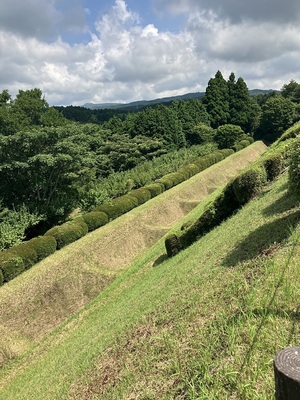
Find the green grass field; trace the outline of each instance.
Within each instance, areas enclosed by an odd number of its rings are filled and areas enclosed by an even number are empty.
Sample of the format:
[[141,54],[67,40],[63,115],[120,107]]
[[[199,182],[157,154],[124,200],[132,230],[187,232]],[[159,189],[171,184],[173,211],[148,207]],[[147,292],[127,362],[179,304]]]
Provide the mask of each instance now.
[[[19,357],[2,368],[0,375],[0,400],[116,399],[264,399],[270,399],[274,396],[273,359],[277,350],[290,345],[299,345],[300,335],[298,290],[300,279],[299,258],[300,210],[287,193],[287,177],[283,175],[260,195],[228,220],[172,259],[166,259],[163,238],[136,258],[130,266],[124,270],[94,299]],[[206,202],[215,196],[215,192],[174,226],[175,231],[183,222],[199,215]]]

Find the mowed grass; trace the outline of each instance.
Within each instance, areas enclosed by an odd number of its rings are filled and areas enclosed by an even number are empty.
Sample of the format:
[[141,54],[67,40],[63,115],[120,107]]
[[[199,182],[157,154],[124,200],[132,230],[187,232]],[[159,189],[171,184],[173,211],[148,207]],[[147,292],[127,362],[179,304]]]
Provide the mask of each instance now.
[[0,367],[23,354],[61,323],[81,309],[126,270],[137,256],[148,249],[169,231],[169,229],[202,200],[216,189],[224,185],[243,168],[265,151],[266,147],[262,142],[256,142],[247,148],[233,155],[175,187],[152,199],[146,203],[75,242],[52,255],[0,288]]
[[38,399],[270,399],[274,396],[273,359],[277,350],[292,345],[299,345],[300,334],[299,317],[299,284],[300,280],[299,259],[299,230],[300,210],[287,193],[286,177],[283,176],[256,199],[252,201],[235,215],[187,249],[172,259],[165,259],[163,239],[142,255],[92,302],[58,328],[28,353],[3,369],[0,378],[0,399]]

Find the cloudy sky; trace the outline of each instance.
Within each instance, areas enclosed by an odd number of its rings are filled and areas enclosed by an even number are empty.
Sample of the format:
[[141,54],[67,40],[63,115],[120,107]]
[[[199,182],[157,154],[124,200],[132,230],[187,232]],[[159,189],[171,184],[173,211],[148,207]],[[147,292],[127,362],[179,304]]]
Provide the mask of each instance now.
[[8,89],[13,96],[20,89],[40,88],[51,105],[81,105],[87,102],[125,102],[183,94],[189,92],[205,91],[209,79],[219,69],[227,80],[231,71],[244,78],[249,88],[279,89],[293,78],[300,83],[300,0],[98,0],[0,0],[0,91]]

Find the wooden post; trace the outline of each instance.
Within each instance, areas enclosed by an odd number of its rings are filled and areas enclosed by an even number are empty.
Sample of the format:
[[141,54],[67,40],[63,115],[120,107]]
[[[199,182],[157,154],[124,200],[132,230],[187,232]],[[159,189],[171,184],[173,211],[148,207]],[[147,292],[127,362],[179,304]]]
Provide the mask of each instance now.
[[300,400],[300,347],[290,347],[292,348],[287,348],[280,351],[276,354],[274,361],[275,387],[275,400]]

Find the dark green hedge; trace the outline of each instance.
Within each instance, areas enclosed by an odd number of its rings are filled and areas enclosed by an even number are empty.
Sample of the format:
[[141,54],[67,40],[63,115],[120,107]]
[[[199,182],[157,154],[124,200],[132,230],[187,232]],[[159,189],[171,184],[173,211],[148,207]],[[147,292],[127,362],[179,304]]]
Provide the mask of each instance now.
[[154,183],[158,183],[163,185],[165,191],[166,190],[167,190],[173,187],[174,186],[173,184],[173,180],[170,176],[166,175],[159,179],[154,182]]
[[128,195],[133,197],[138,200],[138,205],[140,205],[146,202],[151,199],[151,193],[147,188],[143,187],[130,191],[128,194]]
[[267,177],[266,170],[261,166],[256,165],[244,172],[237,176],[232,183],[234,192],[237,199],[240,205],[242,205],[246,203],[252,198],[259,193],[263,185],[265,185],[267,181]]
[[23,261],[25,269],[28,269],[34,265],[38,260],[38,256],[37,252],[30,242],[24,242],[9,249],[11,252],[17,256],[21,257]]
[[202,214],[193,224],[182,230],[181,234],[174,234],[165,239],[165,245],[168,256],[173,256],[183,249],[187,247],[232,215],[234,212],[248,201],[254,196],[259,193],[262,187],[267,181],[267,174],[264,165],[254,165],[249,169],[241,173],[227,184],[220,195],[210,204],[207,207]]
[[21,257],[12,252],[10,248],[9,250],[2,251],[0,254],[0,269],[2,273],[3,277],[3,282],[8,282],[23,272],[25,269],[24,263]]
[[3,281],[7,282],[14,278],[25,270],[30,268],[36,263],[51,254],[55,252],[56,248],[56,241],[53,237],[49,236],[50,237],[40,237],[34,238],[26,242],[22,243],[0,253],[0,283],[1,281],[1,276],[3,276]]
[[175,255],[179,253],[182,249],[181,243],[177,235],[173,234],[174,235],[170,235],[165,241],[165,245],[168,257],[174,256]]
[[115,199],[113,199],[111,204],[104,204],[94,208],[93,211],[100,211],[105,213],[108,217],[111,220],[116,218],[136,207],[138,206],[138,201],[137,199],[133,197],[128,195],[124,195]]
[[40,237],[34,238],[23,244],[31,247],[36,251],[37,255],[37,262],[43,259],[52,254],[56,251],[57,244],[55,238],[51,236],[42,236]]
[[145,185],[145,189],[149,190],[150,194],[151,194],[151,198],[155,197],[160,194],[163,193],[164,189],[164,188],[163,184],[159,183],[153,183],[146,186]]
[[59,226],[55,226],[45,233],[45,236],[53,236],[57,243],[57,249],[60,249],[65,246],[77,240],[86,235],[88,231],[88,227],[83,218],[79,217],[71,221],[67,222]]
[[283,157],[281,153],[277,154],[274,154],[268,157],[263,160],[263,164],[267,174],[267,180],[270,181],[274,180],[283,170],[284,168],[284,161]]
[[82,217],[87,225],[88,227],[88,231],[92,231],[104,225],[108,222],[108,216],[104,212],[96,211],[91,211],[91,212],[83,214]]
[[289,139],[296,138],[300,133],[300,123],[299,121],[292,126],[278,139],[277,143],[279,143],[285,141]]

